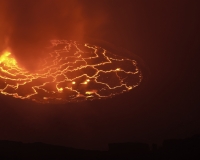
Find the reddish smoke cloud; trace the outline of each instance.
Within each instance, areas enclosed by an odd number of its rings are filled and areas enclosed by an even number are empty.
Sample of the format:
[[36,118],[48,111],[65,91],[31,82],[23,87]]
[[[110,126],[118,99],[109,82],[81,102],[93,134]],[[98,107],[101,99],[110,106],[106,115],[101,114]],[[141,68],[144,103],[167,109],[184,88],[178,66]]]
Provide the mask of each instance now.
[[0,34],[1,38],[0,40],[1,46],[0,50],[10,49],[17,59],[19,63],[23,65],[27,68],[31,70],[35,69],[35,65],[45,51],[45,48],[49,46],[50,40],[55,39],[65,39],[82,40],[86,36],[95,32],[100,33],[100,28],[106,23],[107,17],[106,13],[104,11],[96,9],[93,11],[88,10],[88,6],[83,1],[75,0],[70,0],[66,1],[62,0],[51,0],[47,1],[43,0],[40,1],[12,0],[10,1],[5,1],[1,2],[1,11]]

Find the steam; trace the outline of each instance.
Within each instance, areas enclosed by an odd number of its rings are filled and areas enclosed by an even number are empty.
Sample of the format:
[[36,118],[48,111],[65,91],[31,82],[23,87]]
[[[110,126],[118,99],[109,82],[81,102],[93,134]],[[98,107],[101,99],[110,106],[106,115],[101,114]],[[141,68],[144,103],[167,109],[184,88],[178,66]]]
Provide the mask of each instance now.
[[97,31],[100,26],[106,22],[105,14],[103,14],[97,8],[93,14],[88,15],[87,7],[82,0],[47,0],[34,1],[20,0],[14,0],[6,1],[0,1],[0,16],[1,20],[0,25],[0,51],[4,50],[9,49],[16,58],[18,62],[28,69],[33,70],[35,69],[35,65],[39,60],[45,51],[45,48],[49,46],[50,40],[55,39],[66,39],[81,40],[93,31]]

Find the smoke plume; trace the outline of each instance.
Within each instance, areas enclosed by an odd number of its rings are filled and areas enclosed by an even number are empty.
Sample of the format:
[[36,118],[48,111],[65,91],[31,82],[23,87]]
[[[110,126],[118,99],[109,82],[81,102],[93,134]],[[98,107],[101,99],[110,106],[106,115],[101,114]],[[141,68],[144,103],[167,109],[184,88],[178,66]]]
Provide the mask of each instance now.
[[97,8],[95,10],[92,14],[87,9],[87,3],[84,5],[84,1],[76,0],[42,0],[38,1],[16,0],[5,1],[0,1],[0,16],[1,20],[0,25],[0,48],[1,52],[9,49],[15,57],[19,63],[28,69],[31,70],[35,69],[35,66],[44,53],[46,48],[50,45],[50,40],[55,39],[66,39],[81,40],[85,36],[98,29],[106,21],[105,14]]

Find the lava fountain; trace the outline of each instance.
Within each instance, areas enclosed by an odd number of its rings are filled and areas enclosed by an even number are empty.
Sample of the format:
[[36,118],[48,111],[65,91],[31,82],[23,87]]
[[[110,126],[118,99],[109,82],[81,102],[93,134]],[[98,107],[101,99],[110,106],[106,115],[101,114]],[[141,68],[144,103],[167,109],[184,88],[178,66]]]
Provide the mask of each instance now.
[[48,54],[39,64],[37,72],[32,72],[20,66],[17,61],[10,52],[4,52],[0,57],[0,93],[6,95],[22,99],[29,99],[41,103],[57,103],[76,102],[90,100],[109,98],[114,96],[131,90],[140,85],[142,78],[142,74],[141,70],[138,66],[138,63],[134,60],[117,55],[101,47],[95,45],[73,41],[61,40],[55,40],[51,41],[52,45]]

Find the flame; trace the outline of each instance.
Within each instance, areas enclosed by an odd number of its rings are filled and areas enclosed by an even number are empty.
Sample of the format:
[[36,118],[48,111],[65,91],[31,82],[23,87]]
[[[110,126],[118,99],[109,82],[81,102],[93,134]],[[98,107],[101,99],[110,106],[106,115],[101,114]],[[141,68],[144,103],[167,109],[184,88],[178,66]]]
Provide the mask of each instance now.
[[38,102],[45,103],[64,102],[88,100],[107,98],[130,90],[138,86],[142,79],[142,74],[140,69],[139,69],[136,61],[123,57],[115,55],[100,47],[86,43],[82,44],[75,41],[59,40],[54,40],[52,43],[51,51],[48,55],[41,63],[38,71],[33,73],[19,66],[15,58],[13,58],[10,52],[6,51],[0,57],[0,93],[22,99],[29,99]]

